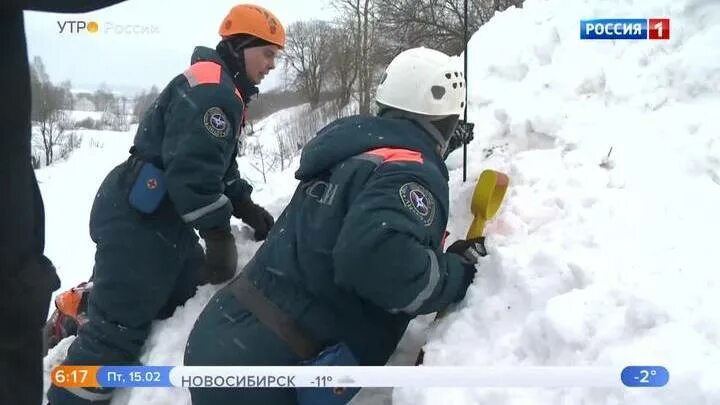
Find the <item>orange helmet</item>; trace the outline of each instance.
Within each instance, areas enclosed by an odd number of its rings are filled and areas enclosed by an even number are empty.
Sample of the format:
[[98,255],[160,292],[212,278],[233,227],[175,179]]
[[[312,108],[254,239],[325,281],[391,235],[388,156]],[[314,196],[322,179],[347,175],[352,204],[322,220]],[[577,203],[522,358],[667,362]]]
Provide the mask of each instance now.
[[219,33],[222,38],[227,38],[239,34],[247,34],[256,37],[283,48],[285,43],[285,34],[284,27],[272,13],[264,8],[259,6],[247,4],[241,4],[232,8],[228,14],[223,20],[219,29]]

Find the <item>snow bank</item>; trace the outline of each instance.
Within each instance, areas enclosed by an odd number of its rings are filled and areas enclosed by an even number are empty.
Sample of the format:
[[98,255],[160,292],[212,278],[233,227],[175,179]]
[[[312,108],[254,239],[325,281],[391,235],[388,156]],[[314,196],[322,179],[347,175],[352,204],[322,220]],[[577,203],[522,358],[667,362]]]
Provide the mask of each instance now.
[[[511,188],[499,217],[487,227],[489,256],[479,268],[478,276],[461,309],[444,320],[432,331],[425,357],[427,365],[497,365],[544,366],[660,364],[670,368],[670,385],[664,390],[584,389],[546,390],[514,389],[396,390],[394,398],[398,404],[679,404],[720,404],[720,387],[709,367],[720,362],[720,300],[718,295],[720,255],[712,227],[720,222],[720,122],[714,117],[720,109],[720,3],[708,1],[615,1],[573,2],[527,0],[523,9],[511,9],[493,18],[471,39],[469,54],[470,120],[476,122],[476,140],[469,146],[469,181],[462,185],[460,170],[452,171],[453,214],[450,231],[460,238],[471,218],[467,211],[474,180],[485,167],[506,171],[511,177]],[[585,17],[671,17],[671,41],[579,41],[579,20]],[[460,153],[450,157],[449,165],[460,168]]]

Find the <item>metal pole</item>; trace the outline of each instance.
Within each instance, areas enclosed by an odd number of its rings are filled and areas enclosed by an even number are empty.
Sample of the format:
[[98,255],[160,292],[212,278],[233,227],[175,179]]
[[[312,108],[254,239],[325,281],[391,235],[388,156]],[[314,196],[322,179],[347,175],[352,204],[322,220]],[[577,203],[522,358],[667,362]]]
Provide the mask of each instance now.
[[[464,49],[465,47],[464,56],[464,68],[463,73],[465,81],[465,101],[464,120],[466,124],[468,121],[468,96],[467,94],[469,89],[468,86],[468,77],[467,73],[468,55],[468,26],[467,22],[468,8],[468,1],[464,0]],[[467,178],[467,138],[463,138],[463,182],[465,182]]]

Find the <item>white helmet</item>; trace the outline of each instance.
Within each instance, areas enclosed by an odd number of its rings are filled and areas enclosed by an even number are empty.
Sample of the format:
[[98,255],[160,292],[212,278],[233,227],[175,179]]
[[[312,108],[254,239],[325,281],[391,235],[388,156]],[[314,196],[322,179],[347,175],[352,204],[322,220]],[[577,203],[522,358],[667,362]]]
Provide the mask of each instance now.
[[420,47],[404,51],[395,57],[388,65],[377,89],[376,101],[383,105],[414,113],[431,116],[463,115],[465,98],[465,82],[462,71],[454,60],[444,53],[431,49]]

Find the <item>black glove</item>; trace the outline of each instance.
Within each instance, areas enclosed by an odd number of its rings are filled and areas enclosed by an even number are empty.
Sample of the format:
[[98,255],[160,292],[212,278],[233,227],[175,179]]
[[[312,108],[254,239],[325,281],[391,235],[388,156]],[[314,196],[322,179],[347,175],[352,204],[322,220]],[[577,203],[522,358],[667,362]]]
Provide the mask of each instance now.
[[487,255],[487,252],[484,243],[485,237],[480,237],[468,240],[457,240],[447,248],[446,252],[455,254],[460,256],[464,271],[460,293],[454,302],[458,302],[464,299],[467,289],[472,283],[477,270],[476,267],[479,257],[483,257]]
[[467,240],[458,240],[449,246],[446,251],[450,253],[454,253],[462,257],[463,261],[475,265],[478,261],[479,257],[483,257],[487,255],[487,251],[484,244],[485,240],[485,237],[480,237]]
[[202,270],[203,274],[202,279],[213,284],[218,284],[228,280],[235,275],[238,257],[237,250],[234,237],[228,228],[212,228],[214,229],[200,231],[200,235],[205,241],[206,247],[205,258],[205,262]]
[[271,214],[262,207],[256,204],[249,198],[246,199],[233,201],[233,215],[241,220],[253,228],[255,232],[254,235],[256,241],[264,240],[267,237],[268,233],[274,224],[274,220]]
[[452,152],[458,148],[462,147],[464,143],[465,144],[469,144],[474,138],[474,123],[463,121],[462,120],[458,122],[455,130],[451,136],[450,136],[444,157],[445,159]]

